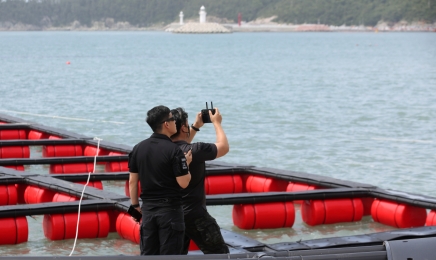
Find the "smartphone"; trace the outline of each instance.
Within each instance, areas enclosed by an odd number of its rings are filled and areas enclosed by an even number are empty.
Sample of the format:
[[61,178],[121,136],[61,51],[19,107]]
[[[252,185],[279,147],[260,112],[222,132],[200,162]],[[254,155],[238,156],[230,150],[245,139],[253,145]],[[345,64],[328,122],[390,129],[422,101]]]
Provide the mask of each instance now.
[[141,213],[136,210],[133,206],[130,206],[128,210],[128,212],[136,221],[137,222],[139,223],[141,221],[142,215]]

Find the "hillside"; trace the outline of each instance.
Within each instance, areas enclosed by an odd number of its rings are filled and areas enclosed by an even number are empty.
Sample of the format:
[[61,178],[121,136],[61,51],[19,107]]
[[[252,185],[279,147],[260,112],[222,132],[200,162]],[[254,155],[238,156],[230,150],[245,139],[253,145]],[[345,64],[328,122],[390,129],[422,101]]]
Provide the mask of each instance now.
[[357,1],[335,0],[202,0],[88,0],[1,0],[0,4],[0,29],[5,30],[125,30],[162,29],[172,23],[176,23],[179,19],[179,13],[183,10],[185,20],[198,20],[198,13],[200,6],[204,5],[209,19],[213,19],[220,23],[237,24],[238,13],[241,13],[245,25],[252,24],[264,18],[274,18],[268,23],[286,25],[321,24],[334,28],[343,26],[350,27],[373,27],[377,25],[390,26],[401,24],[409,26],[419,24],[436,24],[436,0],[363,0]]

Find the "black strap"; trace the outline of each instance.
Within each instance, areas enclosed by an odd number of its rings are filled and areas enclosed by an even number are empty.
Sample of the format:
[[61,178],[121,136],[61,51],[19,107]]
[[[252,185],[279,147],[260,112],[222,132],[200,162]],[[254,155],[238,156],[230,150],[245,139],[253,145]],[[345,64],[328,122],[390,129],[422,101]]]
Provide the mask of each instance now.
[[196,131],[198,131],[196,132],[200,131],[200,129],[196,127],[192,124],[191,123],[191,128]]

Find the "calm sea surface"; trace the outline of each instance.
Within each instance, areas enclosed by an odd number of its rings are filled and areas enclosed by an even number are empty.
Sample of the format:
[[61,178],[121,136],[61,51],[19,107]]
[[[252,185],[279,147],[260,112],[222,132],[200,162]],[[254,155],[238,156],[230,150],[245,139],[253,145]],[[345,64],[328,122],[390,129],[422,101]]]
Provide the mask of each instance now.
[[[151,131],[144,121],[148,109],[161,104],[172,108],[183,106],[192,117],[211,100],[223,115],[223,126],[230,143],[230,152],[218,161],[304,172],[375,185],[382,188],[436,196],[436,33],[238,33],[222,35],[182,35],[160,32],[0,32],[0,112],[49,126],[56,127],[113,142],[132,146],[150,135]],[[372,217],[364,217],[362,222],[310,227],[303,223],[298,209],[294,228],[244,231],[234,227],[231,216],[232,206],[212,206],[208,209],[222,227],[266,243],[272,243],[385,231],[392,228],[373,222]],[[42,216],[27,217],[29,224],[29,242],[13,246],[0,246],[0,255],[69,255],[73,246],[73,240],[49,241],[44,237],[42,229]],[[119,238],[118,233],[111,233],[107,239],[79,239],[73,255],[139,255],[139,245]],[[215,142],[215,135],[212,125],[205,125],[194,141]],[[123,194],[124,182],[105,182],[103,188]],[[47,167],[33,166],[28,171],[47,173]]]

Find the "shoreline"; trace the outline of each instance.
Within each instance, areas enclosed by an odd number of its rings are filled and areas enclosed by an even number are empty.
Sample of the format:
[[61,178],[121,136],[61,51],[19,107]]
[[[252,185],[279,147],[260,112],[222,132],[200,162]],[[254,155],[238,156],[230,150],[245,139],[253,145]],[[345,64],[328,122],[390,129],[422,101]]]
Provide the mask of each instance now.
[[[260,23],[250,22],[239,25],[232,23],[221,23],[222,26],[235,33],[240,32],[436,32],[436,24],[414,23],[409,24],[403,23],[398,23],[393,25],[389,25],[385,23],[380,23],[376,26],[344,26],[346,25],[338,26],[319,24],[290,24]],[[0,31],[4,32],[9,31],[163,31],[170,32],[182,26],[176,23],[165,25],[159,25],[147,27],[141,27],[133,26],[126,22],[122,22],[107,24],[104,22],[94,22],[91,27],[82,26],[77,22],[73,22],[71,26],[61,27],[38,27],[38,26],[22,24],[0,23]]]

